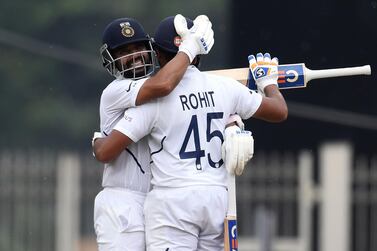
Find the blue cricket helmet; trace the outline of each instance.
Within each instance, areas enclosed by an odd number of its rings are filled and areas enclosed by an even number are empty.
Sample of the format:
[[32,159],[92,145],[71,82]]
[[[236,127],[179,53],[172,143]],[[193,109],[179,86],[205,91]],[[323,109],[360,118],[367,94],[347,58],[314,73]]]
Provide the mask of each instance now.
[[102,38],[102,43],[107,45],[108,49],[113,50],[119,47],[132,43],[141,42],[143,41],[148,43],[150,41],[150,37],[145,31],[141,24],[134,19],[130,18],[120,18],[115,20],[108,24],[104,31]]
[[[174,16],[169,16],[161,21],[157,28],[156,28],[154,37],[153,42],[154,46],[157,46],[158,48],[163,50],[167,52],[176,54],[178,52],[178,48],[180,44],[181,40],[180,36],[177,33],[174,26]],[[188,29],[190,29],[193,25],[193,21],[190,19],[186,18]]]
[[[120,77],[135,79],[139,79],[151,75],[155,68],[155,56],[149,35],[145,31],[141,24],[133,18],[117,18],[107,25],[103,33],[102,40],[102,45],[100,49],[100,52],[103,64],[110,74],[117,78]],[[123,57],[115,58],[113,52],[118,48],[136,43],[145,43],[146,50],[121,56]],[[121,59],[127,57],[132,57],[133,60],[141,55],[142,52],[148,53],[148,56],[142,57],[143,64],[133,67],[128,67],[122,64]]]

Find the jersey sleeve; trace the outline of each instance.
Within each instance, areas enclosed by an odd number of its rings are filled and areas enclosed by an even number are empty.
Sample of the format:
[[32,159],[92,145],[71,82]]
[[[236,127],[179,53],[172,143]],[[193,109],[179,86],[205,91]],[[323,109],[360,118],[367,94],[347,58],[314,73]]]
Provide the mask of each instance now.
[[158,104],[155,102],[149,102],[151,103],[144,104],[140,106],[130,108],[124,113],[124,117],[115,125],[114,129],[129,137],[133,142],[137,142],[152,131],[157,117],[158,117]]
[[252,90],[236,81],[231,80],[233,81],[232,86],[233,87],[228,89],[233,90],[233,95],[235,107],[235,112],[240,115],[242,119],[248,119],[253,116],[253,115],[258,109],[261,104],[262,100],[262,95]]
[[139,92],[146,79],[141,79],[136,81],[124,80],[119,80],[112,83],[104,92],[103,96],[103,100],[104,104],[107,104],[106,108],[108,112],[123,110],[132,107],[136,106],[136,99]]

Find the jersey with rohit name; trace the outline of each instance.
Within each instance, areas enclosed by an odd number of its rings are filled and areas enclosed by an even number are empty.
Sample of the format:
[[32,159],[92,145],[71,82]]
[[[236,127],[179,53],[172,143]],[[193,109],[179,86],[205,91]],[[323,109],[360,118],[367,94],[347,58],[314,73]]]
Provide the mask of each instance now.
[[[104,170],[102,184],[103,187],[120,187],[139,192],[145,193],[150,190],[150,181],[151,177],[150,168],[150,153],[147,141],[147,139],[142,139],[138,142],[132,144],[128,147],[113,161],[104,165]],[[126,109],[135,106],[137,95],[141,87],[146,79],[142,79],[137,81],[133,81],[128,79],[116,79],[105,88],[101,96],[100,107],[100,125],[102,136],[106,136],[109,135],[114,126],[124,115]]]
[[223,132],[229,116],[236,113],[244,119],[248,119],[254,114],[261,104],[262,96],[234,80],[200,72],[196,67],[190,66],[179,84],[169,95],[138,107],[128,109],[124,116],[114,128],[127,136],[135,142],[149,134],[148,141],[151,150],[152,162],[151,166],[152,178],[152,185],[158,187],[179,187],[201,185],[227,186],[227,173],[221,155],[221,146],[224,139]]

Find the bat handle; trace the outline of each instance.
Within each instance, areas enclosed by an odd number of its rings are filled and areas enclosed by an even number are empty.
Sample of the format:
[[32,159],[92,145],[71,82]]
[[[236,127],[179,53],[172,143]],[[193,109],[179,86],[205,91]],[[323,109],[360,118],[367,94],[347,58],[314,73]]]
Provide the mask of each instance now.
[[233,174],[228,173],[228,207],[227,216],[235,216],[237,215],[236,210],[236,188],[235,175]]
[[371,69],[370,65],[364,65],[366,66],[353,67],[339,68],[333,69],[315,70],[311,70],[307,68],[305,70],[306,82],[307,82],[313,79],[327,78],[336,77],[346,76],[359,75],[371,75]]

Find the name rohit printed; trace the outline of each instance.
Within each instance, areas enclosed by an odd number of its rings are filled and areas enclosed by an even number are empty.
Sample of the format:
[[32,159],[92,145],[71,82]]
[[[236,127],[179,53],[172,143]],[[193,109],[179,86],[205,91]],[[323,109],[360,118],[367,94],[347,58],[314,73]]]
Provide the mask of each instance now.
[[215,107],[214,99],[213,95],[215,91],[206,91],[208,92],[204,92],[192,93],[188,95],[181,95],[179,96],[182,106],[183,111],[189,110],[191,109],[195,109],[207,107]]

